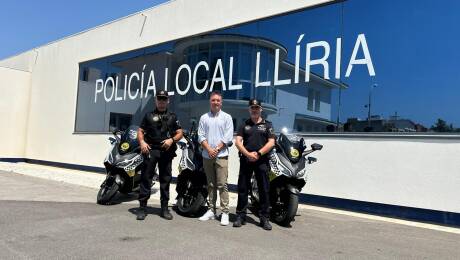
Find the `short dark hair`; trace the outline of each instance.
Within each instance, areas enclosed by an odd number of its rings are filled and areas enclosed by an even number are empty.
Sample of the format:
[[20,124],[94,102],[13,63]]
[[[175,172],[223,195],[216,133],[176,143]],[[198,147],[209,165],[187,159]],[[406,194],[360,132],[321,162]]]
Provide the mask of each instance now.
[[220,91],[216,90],[215,90],[211,92],[210,97],[210,99],[213,95],[217,95],[221,97],[222,99],[222,93]]

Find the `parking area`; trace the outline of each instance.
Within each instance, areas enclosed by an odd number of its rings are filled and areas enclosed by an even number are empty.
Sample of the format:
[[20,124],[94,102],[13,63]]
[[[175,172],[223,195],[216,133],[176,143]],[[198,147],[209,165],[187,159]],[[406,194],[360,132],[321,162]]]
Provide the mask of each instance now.
[[95,203],[97,189],[53,180],[49,180],[0,170],[0,259],[77,258],[81,259],[108,258],[200,258],[258,258],[327,259],[331,258],[346,259],[396,259],[455,259],[460,253],[460,235],[455,233],[458,229],[436,230],[357,216],[341,214],[302,207],[291,229],[275,225],[271,232],[263,231],[257,224],[257,218],[252,214],[248,225],[238,229],[228,226],[220,226],[218,221],[200,222],[196,219],[179,216],[173,210],[174,220],[167,221],[158,217],[159,201],[153,198],[149,204],[149,215],[144,222],[134,220],[137,204],[135,195],[119,197],[117,205],[101,206]]

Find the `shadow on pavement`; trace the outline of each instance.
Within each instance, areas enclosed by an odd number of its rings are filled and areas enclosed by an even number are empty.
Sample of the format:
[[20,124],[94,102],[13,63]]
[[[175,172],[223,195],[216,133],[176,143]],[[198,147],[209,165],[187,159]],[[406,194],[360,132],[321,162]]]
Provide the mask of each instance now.
[[[126,202],[136,201],[138,198],[139,192],[133,192],[126,194],[118,192],[117,193],[112,199],[111,199],[109,204],[106,205],[115,205],[120,204]],[[152,188],[151,193],[151,195],[153,195],[159,191],[158,189]]]
[[[147,206],[146,209],[147,216],[150,215],[155,215],[159,216],[161,212],[161,208],[157,207],[159,208],[155,207]],[[135,216],[137,216],[137,215],[139,208],[140,207],[135,207],[133,208],[129,208],[131,209],[127,210]]]

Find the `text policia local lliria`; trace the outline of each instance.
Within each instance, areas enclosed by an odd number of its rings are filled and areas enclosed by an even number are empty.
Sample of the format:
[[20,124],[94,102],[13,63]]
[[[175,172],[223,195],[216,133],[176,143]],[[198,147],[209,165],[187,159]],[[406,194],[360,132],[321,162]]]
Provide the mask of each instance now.
[[[124,75],[124,86],[123,90],[118,91],[120,82],[119,76],[96,80],[95,87],[94,102],[96,103],[100,95],[104,97],[105,102],[118,101],[129,99],[131,100],[145,98],[150,94],[155,95],[157,87],[155,80],[155,74],[154,70],[149,70],[145,64],[140,72],[135,72],[130,75]],[[197,86],[197,72],[200,70],[210,71],[209,64],[205,61],[198,62],[193,69],[187,64],[183,64],[178,67],[175,77],[175,89],[178,95],[185,95],[190,91],[192,86],[194,91],[198,94],[202,94],[206,91],[212,92],[215,84],[220,82],[222,91],[229,91],[243,89],[241,84],[232,84],[233,74],[233,57],[229,57],[228,78],[228,83],[225,82],[225,74],[222,63],[222,59],[218,59],[213,70],[213,76],[211,80],[206,80],[203,86]],[[255,87],[288,85],[293,83],[296,84],[300,82],[300,58],[301,48],[300,43],[305,35],[303,33],[298,39],[296,47],[295,62],[294,79],[279,79],[279,49],[275,49],[275,59],[273,81],[260,81],[260,62],[262,58],[259,51],[256,54]],[[329,64],[328,60],[330,52],[330,46],[328,42],[324,41],[306,43],[306,50],[305,71],[304,81],[309,83],[310,75],[310,67],[316,65],[323,66],[324,78],[329,80]],[[374,68],[368,46],[366,40],[365,34],[359,34],[356,40],[353,51],[347,66],[345,77],[349,77],[354,65],[366,65],[368,70],[369,76],[375,76]],[[340,79],[341,51],[342,39],[337,37],[336,42],[335,79]],[[311,59],[311,54],[313,48],[323,48],[324,56],[318,59]],[[168,90],[168,67],[163,70],[165,74],[163,89]],[[187,78],[181,86],[179,78],[182,73]],[[136,81],[140,84],[140,88],[131,89],[131,85]],[[362,49],[363,58],[357,59],[357,53]],[[175,91],[169,91],[169,95],[174,95]]]

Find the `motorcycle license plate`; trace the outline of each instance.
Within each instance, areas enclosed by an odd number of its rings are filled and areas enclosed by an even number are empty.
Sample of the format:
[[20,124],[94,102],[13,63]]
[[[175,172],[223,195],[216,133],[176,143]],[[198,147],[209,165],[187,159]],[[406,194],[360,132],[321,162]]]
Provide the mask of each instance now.
[[269,174],[269,180],[270,182],[276,178],[278,176],[272,171],[270,171]]
[[135,170],[131,170],[127,172],[127,173],[129,177],[133,177],[135,174]]

